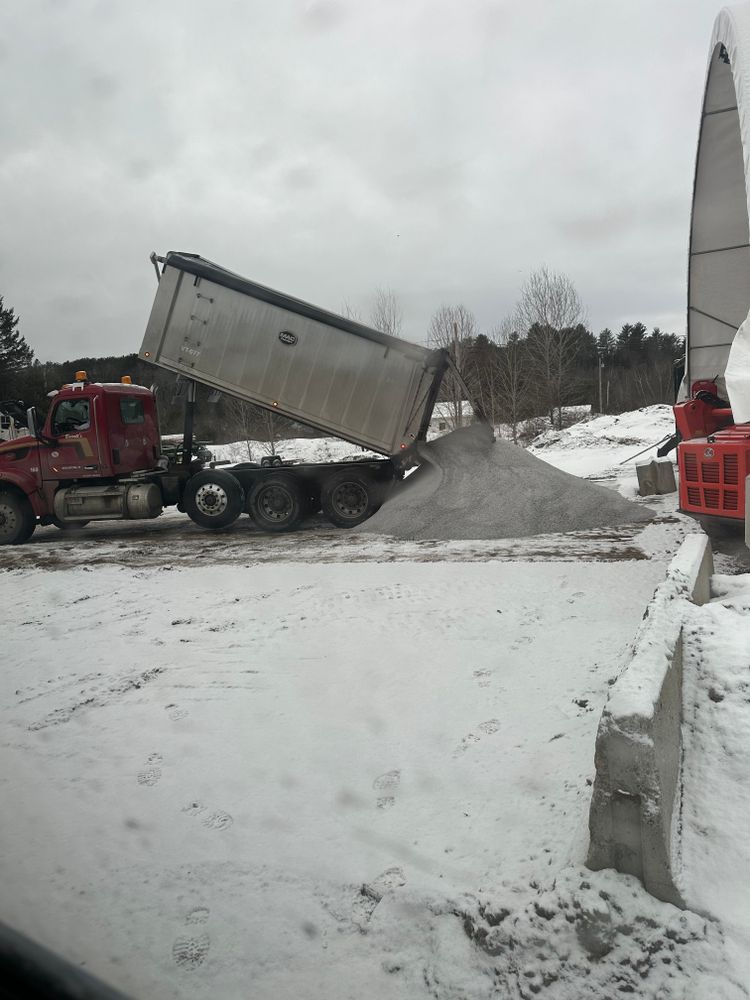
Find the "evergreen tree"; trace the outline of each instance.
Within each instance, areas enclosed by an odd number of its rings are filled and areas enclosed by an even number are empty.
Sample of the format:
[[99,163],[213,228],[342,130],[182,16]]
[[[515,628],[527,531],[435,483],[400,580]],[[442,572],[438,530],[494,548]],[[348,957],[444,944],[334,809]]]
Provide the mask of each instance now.
[[607,361],[613,357],[616,344],[615,338],[612,332],[609,328],[604,328],[599,334],[597,338],[597,349],[599,354]]
[[617,339],[617,364],[629,368],[638,364],[643,357],[644,345],[647,329],[641,321],[633,324],[627,323],[623,325]]
[[4,308],[2,295],[0,297],[0,399],[7,399],[13,397],[20,372],[32,364],[34,356],[33,352],[17,329],[19,319],[14,313],[13,308]]

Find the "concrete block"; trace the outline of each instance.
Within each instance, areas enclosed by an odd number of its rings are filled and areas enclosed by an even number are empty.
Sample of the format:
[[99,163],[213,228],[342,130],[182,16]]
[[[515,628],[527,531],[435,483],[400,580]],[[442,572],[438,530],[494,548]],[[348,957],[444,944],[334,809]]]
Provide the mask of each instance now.
[[682,792],[680,771],[682,752],[682,621],[690,604],[708,601],[713,563],[709,540],[705,535],[697,534],[686,537],[652,599],[634,643],[630,661],[614,686],[601,718],[597,734],[595,757],[596,774],[589,817],[590,842],[587,865],[594,870],[608,867],[639,877],[650,894],[678,906],[685,906],[675,875],[679,862],[679,831],[677,822]]
[[639,495],[644,496],[662,495],[676,492],[677,489],[673,465],[670,459],[664,458],[636,464],[636,469],[639,486]]

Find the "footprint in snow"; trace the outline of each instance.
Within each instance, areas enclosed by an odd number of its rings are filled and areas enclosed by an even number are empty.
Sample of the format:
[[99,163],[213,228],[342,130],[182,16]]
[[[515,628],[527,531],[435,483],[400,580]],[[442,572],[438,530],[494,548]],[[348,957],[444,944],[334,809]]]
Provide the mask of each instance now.
[[[203,964],[208,955],[210,947],[210,938],[207,932],[203,931],[198,933],[178,935],[172,945],[172,958],[178,968],[188,971],[193,971]],[[192,909],[185,916],[185,924],[191,927],[203,925],[208,921],[210,913],[209,908],[200,906]]]
[[352,920],[362,931],[366,930],[366,926],[369,922],[376,907],[383,898],[405,884],[406,880],[403,870],[397,866],[393,866],[384,871],[369,883],[363,883],[356,895],[352,907]]
[[533,642],[533,637],[529,636],[519,636],[516,640],[510,647],[511,651],[515,651],[521,648],[522,646],[527,645]]
[[490,686],[493,671],[489,669],[478,669],[473,672],[473,677],[478,683],[479,687],[486,687]]
[[139,785],[152,786],[156,785],[162,776],[162,771],[160,765],[163,761],[162,755],[158,753],[151,753],[148,757],[144,766],[137,774],[137,781]]
[[187,717],[189,713],[184,709],[174,704],[170,704],[164,707],[171,721],[178,721]]
[[205,924],[207,921],[211,911],[206,907],[198,906],[189,911],[186,916],[185,919],[186,924]]
[[182,812],[193,817],[200,818],[202,825],[209,829],[218,830],[227,830],[233,823],[233,817],[228,813],[221,809],[209,811],[207,807],[200,802],[193,802],[182,808]]
[[500,727],[500,721],[496,719],[492,719],[481,723],[477,727],[482,733],[490,735],[499,731]]
[[462,738],[461,742],[454,751],[453,756],[458,757],[464,753],[474,744],[480,742],[482,735],[492,735],[499,731],[501,727],[500,719],[491,719],[477,725],[478,733],[471,732]]
[[385,773],[374,779],[372,787],[376,792],[380,793],[376,800],[376,806],[378,809],[385,810],[392,808],[395,804],[395,793],[399,787],[401,774],[400,770],[396,769]]

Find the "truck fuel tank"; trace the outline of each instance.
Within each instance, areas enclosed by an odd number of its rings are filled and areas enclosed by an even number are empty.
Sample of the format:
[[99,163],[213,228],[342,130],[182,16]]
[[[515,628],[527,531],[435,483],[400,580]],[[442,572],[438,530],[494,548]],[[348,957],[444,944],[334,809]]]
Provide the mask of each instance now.
[[139,519],[154,518],[160,514],[163,506],[161,492],[158,486],[153,483],[76,486],[60,489],[54,496],[54,514],[62,522],[68,522],[113,519]]

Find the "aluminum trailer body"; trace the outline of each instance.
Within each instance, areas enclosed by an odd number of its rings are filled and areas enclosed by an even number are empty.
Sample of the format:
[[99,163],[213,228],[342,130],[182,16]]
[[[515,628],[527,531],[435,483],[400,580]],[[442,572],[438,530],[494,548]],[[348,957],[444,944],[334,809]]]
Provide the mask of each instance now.
[[342,439],[384,455],[397,456],[425,436],[449,357],[445,350],[431,350],[388,335],[243,278],[198,256],[172,252],[165,257],[156,295],[139,356],[159,366]]

